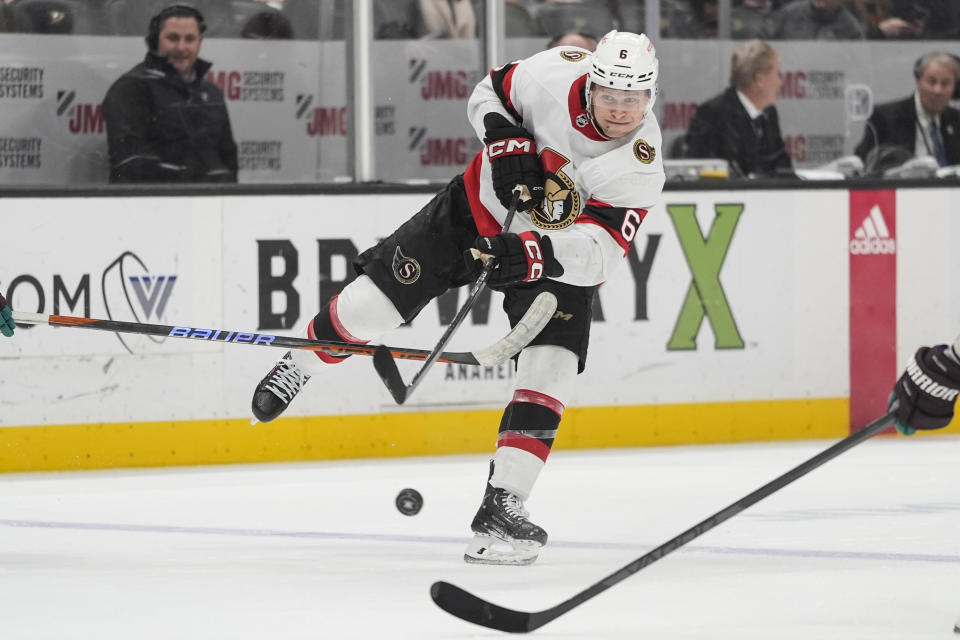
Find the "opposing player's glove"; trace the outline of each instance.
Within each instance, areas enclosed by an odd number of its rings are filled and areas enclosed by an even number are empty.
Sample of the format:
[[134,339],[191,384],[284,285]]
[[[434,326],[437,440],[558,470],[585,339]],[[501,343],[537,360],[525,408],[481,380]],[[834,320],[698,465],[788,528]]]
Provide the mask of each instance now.
[[563,267],[554,257],[552,243],[549,236],[540,236],[537,232],[529,231],[518,234],[505,233],[494,236],[477,238],[475,246],[479,253],[468,251],[464,257],[477,274],[486,260],[495,260],[495,266],[490,275],[488,283],[494,286],[536,281],[544,277],[556,277],[563,274]]
[[504,207],[509,207],[512,199],[512,190],[518,184],[523,186],[531,198],[522,200],[518,205],[518,211],[526,211],[542,201],[544,196],[544,174],[533,137],[525,128],[513,124],[499,113],[489,113],[484,118],[486,151],[490,161],[493,186],[498,199]]
[[890,408],[896,403],[896,427],[903,435],[912,435],[917,430],[939,429],[948,425],[953,418],[955,401],[960,393],[960,364],[949,356],[946,350],[952,348],[946,345],[939,345],[934,347],[923,347],[919,349],[896,384],[890,399]]
[[12,315],[12,310],[4,297],[0,293],[0,333],[7,337],[12,337],[15,329],[16,325]]

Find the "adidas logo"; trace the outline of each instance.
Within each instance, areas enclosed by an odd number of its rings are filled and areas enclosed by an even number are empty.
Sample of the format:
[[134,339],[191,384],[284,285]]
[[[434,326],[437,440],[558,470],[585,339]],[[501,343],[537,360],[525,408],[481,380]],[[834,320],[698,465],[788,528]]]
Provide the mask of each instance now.
[[894,254],[896,250],[896,242],[891,237],[884,218],[879,206],[874,205],[867,216],[856,231],[849,245],[851,254],[860,255]]

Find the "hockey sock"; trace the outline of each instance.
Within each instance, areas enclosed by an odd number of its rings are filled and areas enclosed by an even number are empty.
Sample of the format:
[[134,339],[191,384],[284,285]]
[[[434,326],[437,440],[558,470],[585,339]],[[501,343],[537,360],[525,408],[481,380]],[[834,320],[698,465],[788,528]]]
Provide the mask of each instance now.
[[490,482],[491,486],[508,490],[526,500],[549,454],[555,438],[564,407],[560,401],[543,393],[526,389],[518,389],[504,412],[500,425],[496,452],[494,456],[494,467]]
[[[346,342],[357,344],[366,344],[383,333],[399,326],[403,320],[393,304],[368,276],[362,275],[348,285],[323,308],[307,325],[305,333],[310,339]],[[324,364],[337,364],[350,356],[335,356],[319,351],[293,350],[292,355],[297,365],[312,375],[317,373]]]
[[[369,342],[353,335],[347,330],[340,319],[338,307],[339,296],[334,296],[329,303],[307,326],[307,335],[310,340],[325,340],[340,341],[358,344],[365,344]],[[328,364],[336,364],[351,356],[336,356],[315,350],[314,354],[322,361]]]

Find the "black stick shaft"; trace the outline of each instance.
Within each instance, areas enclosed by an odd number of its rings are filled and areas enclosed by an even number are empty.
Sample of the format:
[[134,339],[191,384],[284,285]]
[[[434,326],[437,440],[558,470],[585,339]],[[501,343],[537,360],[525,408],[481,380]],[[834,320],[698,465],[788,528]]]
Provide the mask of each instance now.
[[[15,322],[26,324],[47,324],[53,326],[82,328],[114,332],[200,340],[211,342],[225,342],[233,344],[267,346],[318,351],[337,356],[356,355],[373,356],[377,345],[360,345],[343,342],[316,340],[251,332],[182,326],[151,324],[68,316],[14,312]],[[436,354],[436,360],[448,363],[474,365],[479,364],[471,352],[445,352]],[[394,347],[386,347],[394,358],[423,361],[432,355],[432,351]]]
[[580,605],[679,548],[846,451],[888,428],[895,422],[895,414],[891,412],[872,422],[860,430],[844,438],[825,450],[707,518],[584,590],[552,608],[536,612],[517,611],[491,603],[449,583],[437,581],[431,588],[431,595],[435,603],[449,613],[474,624],[507,632],[522,633],[533,631]]
[[[485,288],[491,273],[495,265],[491,260],[482,270],[469,297],[458,311],[453,320],[443,334],[431,353],[408,385],[407,396],[413,391],[433,364],[437,360],[442,349],[446,346],[453,335],[459,327]],[[502,227],[503,233],[508,230],[518,207],[520,193],[518,189],[514,194]]]
[[872,422],[862,429],[844,438],[827,449],[790,470],[693,526],[585,590],[549,611],[555,614],[550,619],[556,617],[602,592],[707,532],[765,498],[774,493],[844,452],[891,426],[895,420],[893,414],[888,414]]
[[[405,384],[395,362],[384,349],[379,349],[379,353],[374,355],[374,367],[397,404],[403,404],[435,362],[440,360],[441,351],[446,345],[459,327],[485,287],[496,262],[492,260],[483,267],[471,293],[443,334],[431,353],[425,358],[425,362],[416,373],[409,384]],[[503,232],[507,231],[514,217],[520,201],[521,191],[519,185],[515,190],[502,227]]]

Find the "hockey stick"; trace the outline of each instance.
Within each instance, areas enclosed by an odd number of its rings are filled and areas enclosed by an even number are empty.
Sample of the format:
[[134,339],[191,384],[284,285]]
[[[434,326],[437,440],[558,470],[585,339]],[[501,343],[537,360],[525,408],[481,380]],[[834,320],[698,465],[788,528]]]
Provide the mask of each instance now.
[[[413,377],[409,385],[405,384],[394,359],[388,347],[377,347],[374,357],[374,367],[397,404],[403,404],[438,358],[441,351],[459,327],[485,287],[492,271],[496,265],[495,260],[489,260],[484,265],[471,293],[420,368]],[[540,306],[535,311],[536,304],[531,306],[523,317],[537,329],[526,340],[532,340],[549,320],[556,308],[556,300],[554,296],[545,292],[539,296]],[[520,184],[514,188],[511,201],[502,228],[504,232],[508,229],[516,212],[523,190]],[[549,295],[552,300],[553,309],[544,318],[544,310],[551,304],[547,299],[541,300],[544,295]],[[527,319],[532,313],[539,314],[535,317]],[[525,343],[520,345],[517,351],[523,348]]]
[[679,548],[844,452],[891,426],[896,418],[892,411],[813,457],[714,514],[572,597],[551,608],[535,612],[526,612],[509,609],[486,601],[450,583],[439,581],[431,585],[431,597],[436,604],[449,613],[471,623],[506,632],[525,633],[535,630],[585,602]]
[[[115,332],[233,343],[318,351],[337,356],[356,355],[373,356],[378,347],[343,342],[315,340],[250,332],[150,324],[13,311],[15,323],[27,325],[45,324],[53,326],[93,329]],[[507,353],[518,339],[514,330],[494,344],[474,352],[446,352],[438,354],[425,350],[395,347],[384,347],[393,358],[422,361],[433,355],[441,362],[457,364],[493,366],[507,360],[512,354]]]

